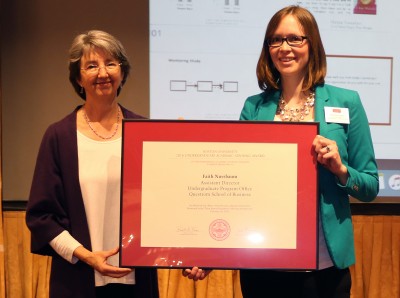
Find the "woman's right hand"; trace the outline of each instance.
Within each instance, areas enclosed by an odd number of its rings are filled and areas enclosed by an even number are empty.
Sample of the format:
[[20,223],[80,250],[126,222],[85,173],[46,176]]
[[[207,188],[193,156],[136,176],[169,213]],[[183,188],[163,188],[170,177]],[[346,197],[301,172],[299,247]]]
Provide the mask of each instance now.
[[111,265],[107,263],[107,259],[112,256],[118,253],[120,247],[117,247],[111,250],[106,251],[102,251],[92,252],[86,249],[82,245],[74,251],[74,255],[79,259],[83,261],[89,265],[104,276],[108,276],[116,278],[123,277],[133,271],[129,268],[122,268]]
[[201,280],[202,280],[212,271],[210,270],[201,269],[197,267],[193,267],[192,269],[183,269],[182,271],[182,275],[189,278],[189,279],[193,279],[194,281]]

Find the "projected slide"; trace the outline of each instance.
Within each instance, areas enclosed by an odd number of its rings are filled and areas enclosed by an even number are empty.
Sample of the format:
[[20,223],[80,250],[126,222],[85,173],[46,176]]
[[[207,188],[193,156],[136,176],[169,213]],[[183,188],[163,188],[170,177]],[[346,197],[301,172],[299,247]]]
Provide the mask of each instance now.
[[255,69],[262,45],[266,27],[271,16],[279,9],[290,4],[298,4],[309,9],[317,19],[328,58],[328,74],[325,82],[341,87],[357,90],[360,94],[370,122],[377,159],[400,159],[400,115],[399,73],[400,43],[397,39],[397,28],[391,24],[397,17],[399,4],[394,0],[381,1],[333,0],[285,1],[257,0],[150,0],[150,118],[155,119],[192,119],[215,120],[237,120],[246,97],[262,92],[258,87]]

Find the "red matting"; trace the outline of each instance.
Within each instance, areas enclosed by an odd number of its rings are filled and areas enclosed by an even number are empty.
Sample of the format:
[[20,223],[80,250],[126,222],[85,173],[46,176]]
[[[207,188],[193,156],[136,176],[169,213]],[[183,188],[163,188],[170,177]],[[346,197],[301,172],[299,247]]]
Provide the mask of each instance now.
[[[120,266],[129,267],[186,268],[196,266],[203,268],[236,269],[245,268],[262,269],[311,270],[317,268],[318,220],[317,197],[317,169],[315,157],[312,148],[312,142],[319,129],[318,123],[269,122],[255,121],[186,121],[164,120],[123,120],[121,201]],[[230,248],[141,247],[141,229],[142,149],[145,141],[186,142],[234,142],[257,143],[286,143],[297,144],[298,149],[297,202],[297,222],[296,249]],[[285,187],[284,180],[281,185],[275,187]],[[200,221],[202,218],[194,218],[193,221]],[[170,214],[172,218],[180,214]],[[171,176],[175,169],[171,169]]]

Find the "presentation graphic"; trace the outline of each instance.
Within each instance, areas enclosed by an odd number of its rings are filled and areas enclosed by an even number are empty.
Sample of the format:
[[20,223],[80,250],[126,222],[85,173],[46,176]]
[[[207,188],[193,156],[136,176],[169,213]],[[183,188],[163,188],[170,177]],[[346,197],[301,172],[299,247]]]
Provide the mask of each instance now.
[[376,1],[374,0],[358,0],[356,1],[356,5],[354,8],[354,13],[357,14],[376,14],[377,12]]
[[186,81],[178,80],[171,80],[170,83],[170,91],[188,91],[188,89],[195,88],[191,90],[196,90],[199,92],[213,92],[214,90],[218,90],[218,89],[224,92],[238,92],[238,82],[229,82],[215,83],[211,81],[199,81],[191,83]]
[[298,4],[310,10],[317,20],[327,55],[328,67],[326,83],[358,91],[369,119],[377,159],[387,159],[400,160],[400,89],[394,85],[399,81],[400,64],[395,62],[400,59],[400,41],[395,38],[397,28],[390,23],[397,18],[398,5],[395,0],[380,1],[372,0],[348,0],[336,1],[324,0],[288,1],[256,0],[150,0],[150,118],[155,119],[237,120],[247,97],[262,92],[258,87],[256,75],[256,66],[261,50],[267,24],[272,15],[277,11],[287,5]]

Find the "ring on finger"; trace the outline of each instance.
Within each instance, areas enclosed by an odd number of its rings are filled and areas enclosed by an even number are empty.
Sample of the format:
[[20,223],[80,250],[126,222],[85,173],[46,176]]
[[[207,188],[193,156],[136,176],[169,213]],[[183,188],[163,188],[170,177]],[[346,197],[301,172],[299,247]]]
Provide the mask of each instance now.
[[328,153],[332,150],[331,149],[329,146],[327,146],[325,147]]

